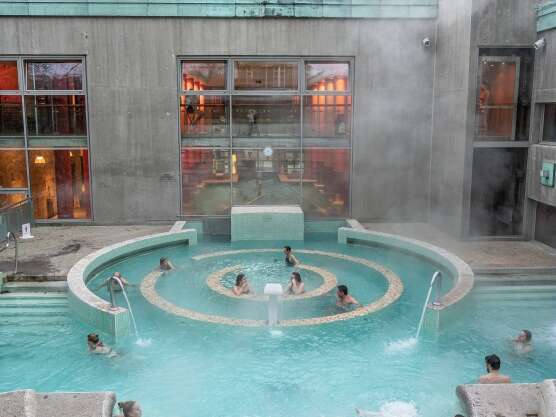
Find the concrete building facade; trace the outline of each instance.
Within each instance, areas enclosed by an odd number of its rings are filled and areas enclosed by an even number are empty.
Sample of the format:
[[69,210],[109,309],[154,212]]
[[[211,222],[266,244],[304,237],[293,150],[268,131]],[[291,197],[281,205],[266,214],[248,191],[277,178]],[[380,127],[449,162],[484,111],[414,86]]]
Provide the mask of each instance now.
[[[0,164],[6,167],[0,195],[33,195],[40,221],[83,221],[101,224],[171,221],[181,218],[227,218],[232,204],[301,203],[312,218],[355,217],[363,221],[431,222],[457,236],[532,238],[547,215],[536,216],[538,205],[556,206],[555,190],[539,185],[540,161],[556,157],[550,144],[540,143],[545,109],[554,106],[556,41],[550,21],[553,4],[541,5],[537,0],[408,0],[396,1],[326,4],[256,2],[247,4],[143,2],[0,3],[0,61],[16,62],[19,86],[0,89],[12,109],[20,103],[22,123],[19,133],[0,131]],[[80,63],[80,79],[66,77],[65,84],[44,85],[55,62]],[[214,66],[217,62],[226,82],[219,87],[194,78]],[[341,88],[331,72],[339,64],[346,66]],[[532,44],[543,35],[547,46],[535,51]],[[23,166],[21,181],[13,180],[14,166]],[[548,20],[548,27],[537,33],[537,26]],[[72,106],[71,118],[59,115]],[[510,99],[500,92],[512,86]],[[250,87],[242,90],[241,76]],[[494,68],[494,76],[481,68]],[[316,85],[311,77],[322,78]]]

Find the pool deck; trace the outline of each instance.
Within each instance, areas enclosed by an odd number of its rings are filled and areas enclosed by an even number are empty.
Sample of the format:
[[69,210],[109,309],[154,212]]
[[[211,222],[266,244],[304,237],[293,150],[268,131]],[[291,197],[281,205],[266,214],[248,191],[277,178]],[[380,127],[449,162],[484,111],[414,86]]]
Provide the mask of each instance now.
[[[74,264],[83,257],[110,244],[151,234],[168,232],[173,224],[161,225],[99,226],[38,226],[33,228],[32,232],[35,238],[31,240],[19,240],[19,271],[24,275],[63,279]],[[365,223],[364,226],[369,230],[392,233],[424,241],[452,252],[468,263],[476,273],[503,272],[528,272],[543,271],[556,272],[556,250],[536,241],[517,241],[509,240],[487,241],[460,241],[425,223]],[[0,253],[0,271],[11,271],[13,263],[13,249]]]
[[[100,226],[37,226],[32,229],[33,239],[29,240],[18,240],[19,246],[19,272],[23,275],[40,277],[65,279],[71,267],[85,256],[104,247],[115,243],[156,233],[168,232],[173,224],[165,225]],[[13,249],[0,253],[0,271],[13,271]]]
[[363,226],[368,230],[396,234],[426,242],[450,251],[468,263],[476,274],[487,273],[524,273],[545,272],[556,273],[556,249],[536,241],[499,240],[483,240],[463,241],[456,239],[427,223],[364,223]]

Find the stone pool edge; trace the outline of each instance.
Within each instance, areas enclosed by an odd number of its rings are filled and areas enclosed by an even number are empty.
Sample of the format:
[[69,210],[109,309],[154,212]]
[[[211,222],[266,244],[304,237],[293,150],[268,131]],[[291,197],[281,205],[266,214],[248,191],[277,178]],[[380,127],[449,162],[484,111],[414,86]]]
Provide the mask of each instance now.
[[354,227],[350,224],[351,227],[340,227],[338,230],[338,243],[343,244],[348,244],[352,241],[359,241],[381,245],[408,252],[412,254],[421,256],[447,269],[455,277],[455,284],[453,288],[441,298],[441,305],[433,307],[434,310],[440,311],[456,303],[465,297],[472,290],[474,283],[474,274],[470,266],[460,258],[452,253],[446,250],[422,241],[391,234],[363,229]]
[[173,231],[135,238],[107,246],[84,257],[71,268],[67,276],[68,290],[68,303],[71,310],[86,324],[93,327],[97,331],[108,333],[113,335],[117,338],[128,334],[130,330],[130,317],[128,309],[123,307],[112,308],[109,302],[99,297],[89,290],[86,284],[89,278],[94,272],[119,259],[159,247],[177,244],[197,245],[197,231],[193,228],[179,231]]

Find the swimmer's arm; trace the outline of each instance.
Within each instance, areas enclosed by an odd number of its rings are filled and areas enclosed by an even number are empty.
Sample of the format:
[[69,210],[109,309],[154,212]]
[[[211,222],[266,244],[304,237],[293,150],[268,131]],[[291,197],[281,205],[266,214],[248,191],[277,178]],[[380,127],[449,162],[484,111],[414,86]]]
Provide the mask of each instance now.
[[291,254],[290,257],[293,262],[293,265],[299,265],[299,260],[294,256],[296,255]]

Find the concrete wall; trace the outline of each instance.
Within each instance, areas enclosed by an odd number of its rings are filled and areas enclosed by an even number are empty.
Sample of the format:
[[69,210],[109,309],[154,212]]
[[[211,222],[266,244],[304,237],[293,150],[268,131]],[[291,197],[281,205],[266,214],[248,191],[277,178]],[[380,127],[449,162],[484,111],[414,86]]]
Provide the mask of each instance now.
[[176,56],[185,55],[256,55],[355,56],[355,75],[353,151],[352,214],[364,220],[426,220],[429,177],[433,52],[424,49],[420,42],[425,36],[434,37],[435,21],[430,19],[392,20],[327,20],[160,18],[65,18],[3,17],[0,27],[0,55],[44,54],[74,54],[87,56],[88,97],[94,219],[100,223],[125,223],[175,219],[179,214],[179,159]]
[[432,155],[430,221],[454,235],[461,236],[466,233],[469,218],[473,156],[473,141],[475,121],[476,85],[478,66],[479,47],[517,47],[530,46],[536,39],[536,0],[440,0],[439,5],[437,57],[435,76],[435,92]]
[[453,235],[460,235],[462,230],[464,160],[467,144],[467,110],[469,90],[469,54],[471,38],[471,2],[467,0],[439,0],[438,38],[434,85],[434,105],[432,147],[431,182],[430,221]]

